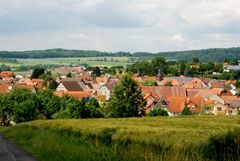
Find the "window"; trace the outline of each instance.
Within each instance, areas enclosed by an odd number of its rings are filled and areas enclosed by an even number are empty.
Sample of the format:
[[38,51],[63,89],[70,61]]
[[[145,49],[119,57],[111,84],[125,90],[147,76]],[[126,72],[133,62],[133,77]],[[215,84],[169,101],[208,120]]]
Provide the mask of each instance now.
[[217,107],[217,111],[222,111],[222,107]]

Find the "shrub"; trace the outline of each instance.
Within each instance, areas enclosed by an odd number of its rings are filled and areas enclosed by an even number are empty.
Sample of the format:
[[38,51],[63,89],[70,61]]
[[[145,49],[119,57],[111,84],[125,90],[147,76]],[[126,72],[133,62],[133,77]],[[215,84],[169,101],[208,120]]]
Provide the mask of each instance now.
[[166,110],[158,108],[154,108],[154,109],[150,111],[148,115],[151,116],[168,116],[168,112]]
[[189,108],[188,107],[184,107],[183,112],[182,110],[181,115],[192,115],[192,114]]

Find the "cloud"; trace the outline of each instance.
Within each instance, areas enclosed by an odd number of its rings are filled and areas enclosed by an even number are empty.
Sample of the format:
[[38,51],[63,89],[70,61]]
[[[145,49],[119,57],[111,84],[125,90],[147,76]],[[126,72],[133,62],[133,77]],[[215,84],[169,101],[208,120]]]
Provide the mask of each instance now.
[[193,49],[216,47],[221,47],[238,46],[240,41],[240,1],[234,0],[216,0],[212,1],[206,0],[125,0],[118,1],[114,0],[22,0],[9,0],[7,1],[0,1],[0,50],[39,49],[60,47],[65,48],[92,49],[96,50],[115,51],[121,50],[128,51],[148,51],[152,52]]
[[180,34],[175,34],[175,35],[171,37],[171,40],[176,43],[183,43],[185,41],[182,35]]

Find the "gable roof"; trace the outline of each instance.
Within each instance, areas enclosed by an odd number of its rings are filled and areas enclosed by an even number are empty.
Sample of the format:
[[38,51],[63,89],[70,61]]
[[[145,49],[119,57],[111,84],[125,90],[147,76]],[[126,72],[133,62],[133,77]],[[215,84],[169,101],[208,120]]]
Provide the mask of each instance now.
[[175,87],[161,86],[142,86],[141,89],[143,94],[144,92],[145,96],[146,94],[151,93],[159,97],[168,97],[177,96],[186,97],[186,89],[184,87],[180,87],[174,86]]
[[177,113],[181,113],[183,109],[185,106],[185,102],[187,101],[187,97],[169,97],[167,98],[168,106],[168,111],[170,112]]
[[83,91],[83,89],[77,81],[63,81],[61,82],[64,87],[69,91]]
[[230,104],[236,101],[240,101],[240,98],[236,96],[221,96],[221,97],[224,101],[226,104]]
[[145,95],[143,99],[145,100],[150,97],[154,97],[152,98],[156,99],[159,97],[157,95],[150,93],[149,93]]
[[229,107],[236,108],[240,108],[240,100],[239,101],[235,101],[229,105],[231,106]]

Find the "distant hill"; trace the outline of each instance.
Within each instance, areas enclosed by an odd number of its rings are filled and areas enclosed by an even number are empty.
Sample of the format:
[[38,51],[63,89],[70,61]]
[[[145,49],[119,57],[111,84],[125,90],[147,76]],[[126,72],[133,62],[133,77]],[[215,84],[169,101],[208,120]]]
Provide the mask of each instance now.
[[186,51],[164,52],[155,53],[141,52],[132,53],[126,52],[103,52],[91,50],[77,50],[55,49],[42,50],[24,51],[0,51],[0,57],[3,58],[48,58],[69,57],[90,57],[117,56],[138,57],[142,58],[143,59],[159,56],[163,57],[168,60],[190,60],[197,57],[201,61],[205,62],[210,61],[219,62],[223,62],[225,58],[232,59],[240,59],[240,47],[235,47],[237,48],[218,48],[210,49],[196,50]]
[[199,58],[200,61],[206,62],[210,61],[217,62],[223,62],[225,58],[230,59],[240,59],[240,47],[236,47],[238,48],[219,48],[207,49],[197,50],[185,51],[167,52],[160,52],[155,54],[142,52],[134,53],[133,56],[138,57],[154,57],[159,56],[163,57],[168,60],[190,60],[193,58]]

